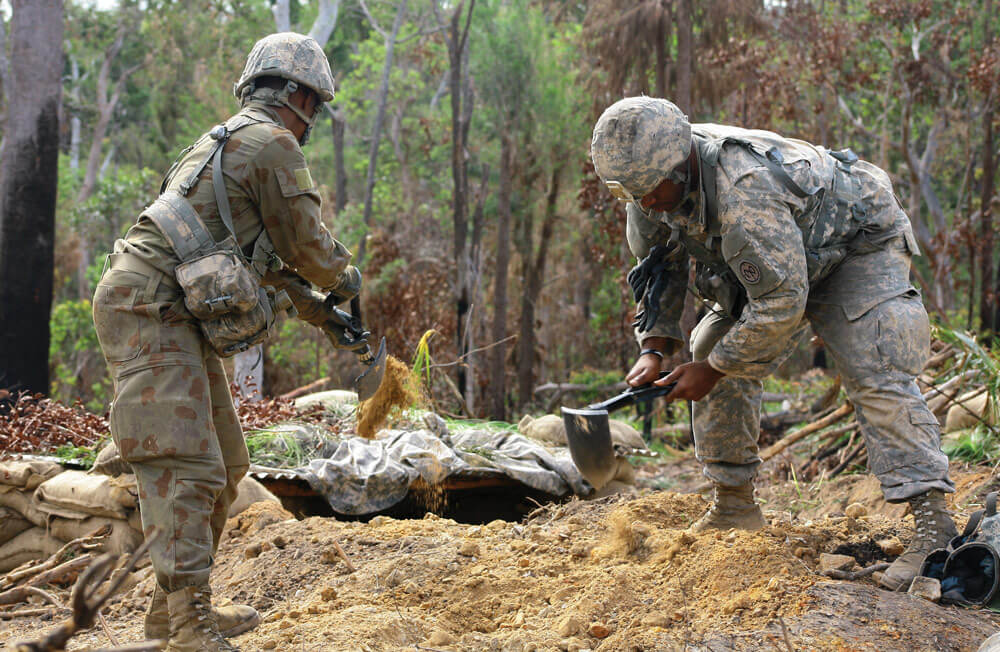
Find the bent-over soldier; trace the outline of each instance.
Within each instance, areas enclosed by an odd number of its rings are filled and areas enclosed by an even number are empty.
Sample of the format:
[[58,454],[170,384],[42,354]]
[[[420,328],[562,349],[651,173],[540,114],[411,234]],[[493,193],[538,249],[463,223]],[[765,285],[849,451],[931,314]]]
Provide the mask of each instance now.
[[221,359],[264,340],[273,330],[275,314],[290,308],[288,294],[307,320],[326,329],[335,343],[347,349],[363,346],[366,342],[334,336],[336,328],[327,324],[322,308],[323,295],[311,289],[310,282],[334,295],[338,303],[359,293],[361,274],[348,264],[351,254],[322,224],[318,191],[301,149],[324,102],[334,99],[334,82],[326,56],[313,38],[292,33],[268,35],[254,46],[234,91],[243,109],[184,151],[166,175],[159,196],[115,246],[94,298],[94,318],[100,343],[114,379],[115,393],[110,413],[111,432],[123,459],[131,465],[138,483],[141,518],[146,537],[158,533],[150,553],[157,583],[145,621],[146,637],[168,639],[168,651],[235,650],[224,638],[253,628],[260,619],[249,606],[211,607],[210,569],[238,483],[248,469],[249,459]]
[[[714,506],[692,527],[758,529],[766,523],[754,498],[753,481],[760,463],[757,446],[763,381],[784,360],[810,325],[825,343],[841,374],[869,452],[869,464],[889,502],[911,503],[916,532],[908,548],[885,573],[882,584],[891,589],[906,589],[928,551],[945,545],[957,533],[943,495],[954,490],[940,445],[939,426],[914,381],[929,355],[929,322],[919,294],[909,281],[911,258],[919,253],[910,225],[885,172],[848,151],[833,151],[769,132],[712,124],[692,124],[676,106],[664,99],[636,97],[618,101],[605,111],[595,126],[591,151],[597,172],[615,196],[627,202],[627,238],[631,251],[642,261],[628,274],[638,307],[636,328],[641,354],[626,378],[631,385],[678,383],[667,400],[692,399],[695,452],[715,490]],[[688,285],[688,263],[696,259],[696,289],[710,308],[690,336],[692,360],[657,381],[663,357],[674,352],[683,341],[679,319]]]

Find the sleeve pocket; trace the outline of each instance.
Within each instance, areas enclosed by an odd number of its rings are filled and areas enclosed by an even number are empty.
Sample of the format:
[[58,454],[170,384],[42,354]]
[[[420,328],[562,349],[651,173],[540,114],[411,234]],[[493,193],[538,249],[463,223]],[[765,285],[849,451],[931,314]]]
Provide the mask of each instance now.
[[745,287],[749,296],[755,299],[760,297],[775,289],[785,279],[785,273],[776,268],[774,264],[761,254],[742,228],[737,227],[722,236],[722,250],[723,256],[741,284]]

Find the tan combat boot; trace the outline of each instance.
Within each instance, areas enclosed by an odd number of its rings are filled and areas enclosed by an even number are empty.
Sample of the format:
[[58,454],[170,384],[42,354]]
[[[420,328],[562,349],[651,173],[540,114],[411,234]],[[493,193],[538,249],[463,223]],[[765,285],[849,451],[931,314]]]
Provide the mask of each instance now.
[[735,487],[715,484],[715,502],[708,512],[692,525],[689,529],[696,534],[711,529],[725,530],[734,529],[753,531],[758,530],[764,527],[766,523],[760,508],[754,500],[754,490],[752,482],[745,485]]
[[957,529],[946,505],[944,493],[939,490],[931,490],[909,500],[914,520],[915,531],[914,536],[905,552],[896,559],[886,571],[879,582],[885,588],[896,591],[907,591],[927,555],[935,549],[946,547],[951,539],[958,535]]
[[[225,638],[233,637],[248,631],[259,625],[260,619],[258,612],[252,607],[244,605],[231,605],[223,607],[212,607],[212,611],[218,624],[220,632]],[[167,641],[170,632],[167,599],[167,592],[156,583],[151,601],[145,617],[144,632],[146,640],[162,639]]]
[[167,594],[169,615],[170,634],[166,652],[239,652],[237,648],[229,643],[221,634],[211,607],[211,591],[207,583],[199,586],[189,587]]

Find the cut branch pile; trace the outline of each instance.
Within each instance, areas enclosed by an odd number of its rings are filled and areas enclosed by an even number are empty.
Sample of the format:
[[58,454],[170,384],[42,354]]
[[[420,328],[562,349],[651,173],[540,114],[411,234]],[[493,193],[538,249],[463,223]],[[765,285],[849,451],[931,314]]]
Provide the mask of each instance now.
[[94,446],[109,430],[107,420],[88,411],[78,402],[70,407],[41,395],[24,392],[15,399],[7,412],[0,413],[0,457],[21,453],[51,452],[63,446]]

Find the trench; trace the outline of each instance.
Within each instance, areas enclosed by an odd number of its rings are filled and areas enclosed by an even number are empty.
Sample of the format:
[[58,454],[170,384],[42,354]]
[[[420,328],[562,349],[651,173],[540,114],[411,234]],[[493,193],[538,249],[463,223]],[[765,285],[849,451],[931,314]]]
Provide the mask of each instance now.
[[422,519],[428,512],[460,523],[480,525],[496,520],[517,522],[543,504],[562,501],[569,498],[554,495],[531,488],[510,478],[495,478],[450,480],[431,487],[417,480],[403,500],[387,509],[362,515],[347,515],[336,512],[322,495],[311,488],[305,480],[293,478],[254,477],[280,499],[284,507],[299,519],[318,516],[347,521],[368,521],[376,516],[382,515],[397,519]]

